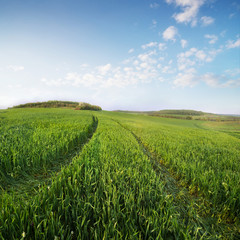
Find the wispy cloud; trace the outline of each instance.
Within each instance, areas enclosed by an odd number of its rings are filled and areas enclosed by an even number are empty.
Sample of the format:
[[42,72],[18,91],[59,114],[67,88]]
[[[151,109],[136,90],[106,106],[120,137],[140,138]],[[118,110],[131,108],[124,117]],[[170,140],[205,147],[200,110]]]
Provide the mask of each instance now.
[[216,75],[212,73],[208,73],[201,76],[201,80],[207,84],[208,86],[218,88],[236,87],[239,87],[240,85],[240,78],[233,79],[228,76],[224,75]]
[[142,49],[148,49],[146,48],[156,47],[158,43],[156,42],[150,42],[150,43],[142,45],[142,47],[141,45]]
[[[167,82],[175,87],[193,87],[203,81],[208,87],[235,87],[239,86],[239,76],[237,74],[230,76],[231,69],[222,76],[217,76],[212,73],[203,74],[205,73],[198,74],[198,70],[202,68],[206,64],[212,62],[217,55],[224,50],[224,46],[217,49],[204,47],[205,48],[195,48],[193,47],[176,54],[176,59],[168,56],[166,52],[162,52],[168,47],[168,42],[161,43],[153,41],[142,45],[138,50],[138,54],[133,54],[127,59],[116,66],[110,63],[93,67],[87,65],[83,65],[79,72],[67,72],[63,77],[52,79],[43,78],[41,82],[49,86],[67,86],[80,87],[82,86],[93,89],[124,87],[135,86],[141,83],[147,84],[156,81],[160,82],[164,81]],[[163,32],[163,38],[167,41],[176,41],[177,29],[173,26],[171,26]],[[239,44],[237,39],[237,41],[228,42],[228,47],[235,47]],[[182,48],[187,48],[187,40],[181,39],[181,44]],[[215,35],[206,35],[204,36],[211,41],[215,40]],[[133,48],[129,52],[134,53]]]
[[203,26],[207,26],[213,24],[215,20],[215,19],[209,16],[203,16],[202,18],[201,16],[201,21]]
[[177,87],[192,87],[196,85],[197,84],[197,80],[195,74],[195,69],[193,68],[191,69],[187,72],[183,73],[179,73],[176,77],[176,78],[173,82],[173,84]]
[[71,72],[66,74],[65,80],[68,84],[72,84],[74,86],[78,86],[83,85],[89,87],[93,86],[97,84],[99,80],[98,79],[94,74],[88,73],[80,74],[75,72]]
[[236,14],[237,13],[233,13],[229,14],[229,19],[232,19]]
[[157,8],[160,6],[158,3],[155,2],[150,4],[150,8],[156,9]]
[[129,49],[128,53],[133,53],[134,51],[134,49],[132,48],[130,49]]
[[159,50],[162,51],[166,50],[167,48],[165,43],[159,43],[158,46]]
[[203,36],[208,39],[209,39],[209,44],[213,44],[217,42],[218,38],[216,35],[205,34],[207,35]]
[[195,48],[191,48],[185,52],[180,53],[177,55],[177,59],[178,67],[179,71],[185,71],[194,66],[198,64],[202,65],[204,63],[208,63],[213,61],[217,54],[221,52],[222,50],[221,48],[217,49],[205,50]]
[[157,21],[154,19],[153,18],[152,23],[151,29],[155,29],[157,25]]
[[108,63],[108,64],[100,66],[99,66],[96,68],[101,75],[105,75],[110,71],[111,67],[112,67],[110,63]]
[[7,65],[7,69],[11,70],[15,72],[22,71],[24,70],[24,66],[13,65],[9,65],[8,67]]
[[164,40],[166,41],[170,40],[172,41],[176,41],[175,36],[177,35],[178,31],[176,27],[172,26],[169,27],[164,31],[162,35]]
[[186,41],[188,40],[181,39],[181,44],[182,48],[185,48],[186,47],[188,42]]
[[[80,68],[80,72],[67,72],[65,76],[54,79],[42,78],[41,82],[49,86],[71,86],[78,87],[82,86],[94,89],[98,89],[112,87],[125,87],[142,83],[149,83],[155,81],[162,82],[165,74],[172,74],[175,70],[171,63],[174,61],[170,60],[167,64],[164,64],[162,56],[163,52],[166,48],[166,43],[156,42],[151,42],[141,46],[142,51],[138,54],[132,54],[132,56],[127,59],[123,61],[118,65],[114,66],[110,63],[104,65],[100,65],[95,67],[88,66],[87,68]],[[160,64],[161,61],[163,64]]]
[[195,26],[197,23],[197,15],[201,6],[203,5],[205,1],[203,0],[167,0],[165,1],[169,4],[176,4],[174,5],[181,8],[182,12],[178,13],[175,13],[173,16],[175,20],[179,23],[183,23],[188,24],[186,23],[191,23],[192,26]]
[[235,48],[239,47],[240,45],[240,39],[239,37],[236,41],[230,40],[227,42],[226,46],[228,49]]
[[173,83],[175,87],[192,87],[202,82],[203,82],[208,86],[214,88],[235,88],[240,86],[240,77],[236,78],[232,78],[228,75],[218,75],[211,73],[207,73],[202,75],[198,75],[195,70],[196,69],[191,69],[187,72],[183,73],[179,73]]
[[155,62],[155,60],[150,56],[156,55],[156,51],[154,50],[146,53],[139,54],[138,57],[141,61],[151,63]]

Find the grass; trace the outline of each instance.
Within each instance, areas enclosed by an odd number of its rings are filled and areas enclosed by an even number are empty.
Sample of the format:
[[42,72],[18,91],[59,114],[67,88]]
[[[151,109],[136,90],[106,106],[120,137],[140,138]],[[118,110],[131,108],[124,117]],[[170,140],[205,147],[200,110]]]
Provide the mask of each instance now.
[[[122,121],[126,127],[130,129],[140,138],[144,145],[153,153],[170,169],[175,173],[176,177],[182,179],[185,185],[189,187],[190,191],[196,194],[202,194],[211,200],[211,204],[221,213],[223,218],[225,217],[231,219],[231,221],[239,221],[238,217],[240,208],[240,187],[235,185],[240,179],[239,158],[240,154],[239,147],[240,141],[233,137],[217,131],[208,131],[200,129],[193,125],[194,121],[183,121],[168,119],[160,120],[143,116],[137,118],[135,116],[126,118]],[[133,122],[131,118],[135,120]]]
[[[59,111],[57,110],[38,110],[34,109],[26,111],[20,109],[16,109],[3,114],[2,115],[6,117],[1,121],[0,132],[0,185],[3,187],[14,181],[21,179],[25,175],[37,173],[40,170],[46,169],[55,163],[61,157],[68,153],[75,146],[87,140],[88,134],[91,130],[95,121],[90,114],[74,114],[68,110]],[[66,118],[66,113],[69,116]]]
[[204,122],[202,125],[203,128],[210,130],[218,131],[223,132],[232,136],[236,137],[240,139],[240,120],[238,121],[234,121],[216,122]]
[[[0,144],[5,147],[0,159],[2,176],[11,176],[10,184],[6,185],[6,179],[2,178],[2,187],[0,199],[0,239],[167,239],[236,239],[240,236],[239,219],[239,185],[240,175],[239,152],[240,140],[225,133],[214,130],[205,130],[204,122],[191,120],[167,119],[133,114],[106,112],[76,111],[64,109],[12,109],[0,112]],[[23,191],[14,191],[14,179],[21,180],[17,187]],[[38,171],[40,178],[36,179],[32,173]],[[12,154],[20,151],[14,162]],[[16,175],[14,166],[20,166]],[[34,184],[29,183],[26,179],[32,179]],[[32,165],[28,166],[28,158]]]

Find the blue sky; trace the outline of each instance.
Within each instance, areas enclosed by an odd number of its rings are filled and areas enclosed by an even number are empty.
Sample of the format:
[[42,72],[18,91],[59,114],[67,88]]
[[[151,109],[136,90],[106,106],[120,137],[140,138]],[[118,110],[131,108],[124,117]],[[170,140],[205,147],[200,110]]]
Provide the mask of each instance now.
[[1,31],[0,44],[0,108],[6,108],[20,103],[51,100],[63,100],[84,101],[99,105],[104,109],[109,110],[121,109],[130,110],[191,109],[217,113],[240,114],[240,2],[236,0],[104,0],[23,0],[0,0],[0,27]]

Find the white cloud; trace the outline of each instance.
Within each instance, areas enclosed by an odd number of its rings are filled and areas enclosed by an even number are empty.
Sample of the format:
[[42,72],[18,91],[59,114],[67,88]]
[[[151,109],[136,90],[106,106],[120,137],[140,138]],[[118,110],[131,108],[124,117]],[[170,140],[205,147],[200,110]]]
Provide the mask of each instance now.
[[192,87],[197,84],[196,78],[194,74],[195,73],[190,72],[188,73],[179,73],[173,83],[176,87]]
[[178,13],[175,13],[173,16],[178,23],[191,23],[192,26],[194,26],[197,24],[197,20],[196,18],[200,7],[204,4],[205,0],[167,0],[165,1],[169,4],[175,4],[176,6],[181,8],[182,12]]
[[131,58],[127,58],[129,59],[125,59],[122,63],[126,65],[127,64],[128,64],[131,62]]
[[218,87],[219,85],[219,81],[218,77],[210,73],[206,74],[202,76],[202,81],[203,81],[209,86],[214,87]]
[[170,40],[175,41],[176,41],[175,37],[178,32],[177,28],[173,26],[168,27],[165,31],[164,31],[162,35],[163,35],[163,39],[166,41]]
[[157,22],[154,18],[152,21],[153,26],[155,27],[157,24]]
[[158,47],[160,51],[163,51],[167,49],[165,48],[167,48],[165,43],[159,43]]
[[167,74],[171,74],[175,72],[175,68],[174,70],[171,66],[167,65],[169,66],[164,66],[161,70],[161,72]]
[[152,47],[156,47],[157,46],[157,42],[151,42],[147,44],[141,46],[143,50],[144,49],[151,48]]
[[199,60],[204,61],[205,60],[207,56],[205,52],[202,50],[198,50],[200,51],[197,51],[195,55]]
[[220,34],[221,37],[225,37],[227,31],[225,30],[223,30]]
[[154,19],[153,18],[152,23],[150,27],[150,29],[155,29],[157,25],[157,21]]
[[134,49],[132,48],[130,49],[129,49],[128,53],[133,53],[134,51]]
[[80,69],[80,72],[68,72],[65,77],[51,80],[44,78],[40,81],[49,86],[64,86],[62,85],[77,87],[84,86],[90,88],[96,89],[112,87],[125,87],[130,85],[134,85],[140,83],[147,83],[161,79],[162,79],[161,72],[157,71],[156,64],[159,56],[157,51],[153,50],[132,57],[123,62],[118,67],[113,67],[110,63],[92,68]]
[[[219,85],[215,76],[209,75],[204,75],[200,76],[196,74],[196,69],[206,63],[212,61],[217,54],[223,50],[223,47],[218,49],[205,49],[190,48],[178,54],[176,64],[166,53],[161,51],[166,49],[166,43],[151,42],[146,44],[142,45],[142,51],[139,55],[134,54],[126,60],[115,67],[110,63],[94,67],[89,66],[86,68],[82,67],[79,72],[67,72],[65,76],[51,80],[46,78],[42,79],[42,82],[50,86],[62,86],[85,87],[94,89],[122,87],[132,86],[141,83],[147,83],[155,81],[162,81],[164,76],[170,77],[174,75],[176,76],[173,83],[176,87],[192,87],[199,82],[204,82],[209,86],[214,87]],[[171,25],[163,34],[166,40],[174,40],[177,33],[177,29]],[[235,76],[223,81],[220,85],[223,87],[236,86],[237,81],[231,78],[237,78]],[[181,47],[186,48],[187,41],[181,38]],[[206,38],[212,40],[212,35],[206,35]],[[230,44],[236,45],[235,41]]]
[[208,73],[201,75],[197,75],[196,73],[196,69],[193,68],[189,69],[184,73],[179,73],[173,83],[176,87],[192,87],[198,83],[200,82],[204,82],[207,86],[215,88],[222,88],[235,87],[239,87],[240,85],[240,77],[236,78],[233,78],[229,75],[216,75],[212,73]]
[[229,69],[225,70],[225,73],[232,77],[238,76],[239,75],[240,77],[240,69],[238,68],[234,68],[236,69]]
[[240,45],[240,38],[235,41],[235,42],[231,40],[229,40],[226,46],[228,49],[235,48],[239,47]]
[[101,81],[101,77],[95,74],[85,73],[86,74],[81,74],[74,72],[68,72],[64,78],[52,79],[42,78],[41,81],[45,84],[49,86],[63,86],[67,85],[74,86],[78,86],[82,85],[85,86],[90,87],[94,85],[99,84]]
[[214,60],[214,59],[218,53],[222,52],[222,48],[220,47],[219,49],[215,49],[207,50],[206,49],[202,50],[200,48],[200,50],[196,48],[192,48],[185,52],[179,53],[177,56],[178,70],[181,71],[185,71],[192,67],[196,65],[201,65],[204,63],[210,62]]
[[187,58],[179,58],[177,62],[178,62],[178,67],[179,71],[184,71],[188,69],[189,67],[193,67],[196,63],[196,62]]
[[81,84],[85,85],[86,86],[91,86],[98,83],[99,81],[100,83],[99,79],[100,79],[98,75],[97,77],[93,74],[87,73],[83,75],[81,80],[81,76],[76,75],[76,77],[74,85],[79,86]]
[[190,59],[190,57],[195,56],[195,55],[198,50],[195,48],[191,48],[191,49],[185,52],[181,53],[177,55],[177,59],[178,67],[179,71],[185,71],[189,68],[192,68],[196,63],[197,62],[193,59]]
[[[199,77],[199,79],[207,84],[208,86],[216,88],[220,88],[235,87],[239,87],[240,85],[240,77],[236,78],[232,78],[231,73],[229,76],[228,72],[227,75],[216,75],[212,73],[207,73],[203,75]],[[231,72],[231,70],[229,71]]]
[[146,52],[148,53],[139,54],[138,57],[141,61],[150,63],[154,63],[156,61],[150,56],[156,55],[156,51],[154,50],[155,51]]
[[232,19],[236,14],[237,13],[233,13],[229,14],[229,19]]
[[223,50],[221,46],[219,49],[213,49],[209,51],[208,51],[207,55],[208,53],[206,60],[206,62],[210,62],[214,60],[214,59],[218,53],[223,52],[221,51]]
[[185,48],[187,45],[187,40],[181,39],[181,44],[182,48]]
[[191,56],[198,51],[196,48],[191,48],[190,50],[186,51],[184,55],[186,56],[184,57],[190,57]]
[[14,71],[15,72],[19,71],[23,71],[24,70],[24,66],[10,65],[6,67],[9,68],[7,69]]
[[144,62],[140,64],[140,67],[143,68],[148,68],[149,67],[148,63]]
[[111,68],[111,64],[108,63],[108,64],[100,66],[97,67],[98,72],[102,75],[106,75],[109,71]]
[[134,60],[133,63],[133,65],[137,66],[139,63],[139,61],[138,60]]
[[159,7],[159,4],[155,2],[150,4],[150,8],[154,8],[155,9]]
[[212,35],[206,34],[204,37],[208,39],[210,39],[209,42],[209,44],[213,44],[216,43],[217,39],[218,41],[218,37],[216,35]]
[[203,26],[207,26],[213,24],[215,20],[214,18],[207,16],[203,16],[202,18],[201,16],[201,21]]

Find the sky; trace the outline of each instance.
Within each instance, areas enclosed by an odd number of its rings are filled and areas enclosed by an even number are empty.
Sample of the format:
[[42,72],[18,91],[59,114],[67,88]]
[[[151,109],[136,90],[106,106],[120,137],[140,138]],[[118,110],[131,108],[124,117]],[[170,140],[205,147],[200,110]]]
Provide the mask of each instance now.
[[23,103],[52,100],[65,100],[83,102],[99,105],[106,110],[143,110],[180,109],[191,109],[214,113],[233,114],[240,114],[240,0],[78,0],[0,0],[0,109]]

